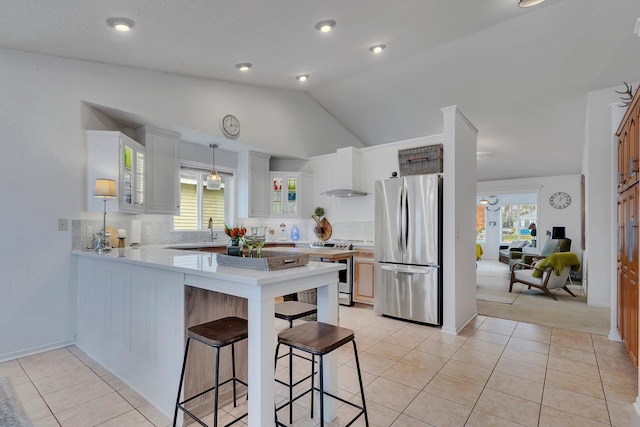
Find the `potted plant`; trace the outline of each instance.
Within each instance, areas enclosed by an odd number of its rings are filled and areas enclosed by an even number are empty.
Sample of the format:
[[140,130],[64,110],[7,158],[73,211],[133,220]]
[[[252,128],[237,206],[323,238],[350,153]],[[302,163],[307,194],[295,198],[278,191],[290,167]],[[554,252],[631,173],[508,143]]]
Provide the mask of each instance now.
[[242,251],[242,247],[240,245],[240,239],[245,235],[246,231],[246,227],[239,227],[235,226],[232,228],[225,224],[224,223],[225,230],[225,234],[230,237],[230,245],[227,246],[227,255],[240,256]]
[[324,216],[325,212],[324,208],[322,207],[316,207],[314,211],[315,216],[321,219]]

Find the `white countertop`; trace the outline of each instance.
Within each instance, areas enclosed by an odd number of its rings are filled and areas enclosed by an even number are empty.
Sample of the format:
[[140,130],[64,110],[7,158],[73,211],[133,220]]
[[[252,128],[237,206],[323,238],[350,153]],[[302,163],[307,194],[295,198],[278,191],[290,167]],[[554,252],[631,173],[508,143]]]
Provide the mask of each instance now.
[[[102,253],[86,250],[73,250],[72,255],[100,258],[111,261],[126,263],[157,268],[189,274],[226,280],[232,282],[259,285],[282,281],[284,278],[291,279],[341,270],[345,268],[343,264],[309,261],[309,265],[279,270],[267,271],[221,266],[217,265],[217,257],[216,253],[178,249],[170,249],[165,245],[146,245],[138,247],[115,248],[110,251]],[[209,242],[206,246],[212,246]]]

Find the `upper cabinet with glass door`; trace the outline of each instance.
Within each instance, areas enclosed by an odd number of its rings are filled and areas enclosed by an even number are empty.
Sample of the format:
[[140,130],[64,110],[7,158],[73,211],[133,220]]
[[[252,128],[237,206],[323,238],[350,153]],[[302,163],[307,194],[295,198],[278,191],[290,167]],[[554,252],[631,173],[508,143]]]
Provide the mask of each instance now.
[[305,217],[311,215],[311,198],[312,200],[311,187],[312,183],[309,174],[289,172],[270,172],[271,181],[271,201],[270,216],[275,217]]
[[93,191],[95,180],[101,178],[112,179],[116,181],[118,196],[118,203],[107,203],[107,210],[128,213],[144,213],[144,181],[145,147],[118,131],[86,131],[87,141],[87,163],[88,167],[87,178],[87,211],[102,211],[104,207],[102,199],[93,197]]

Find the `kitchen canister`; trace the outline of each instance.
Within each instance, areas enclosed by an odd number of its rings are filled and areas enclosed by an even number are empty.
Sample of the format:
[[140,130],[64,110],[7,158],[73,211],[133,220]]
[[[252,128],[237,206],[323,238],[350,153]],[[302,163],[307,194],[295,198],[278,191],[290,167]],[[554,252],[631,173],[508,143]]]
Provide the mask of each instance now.
[[283,223],[281,223],[279,227],[278,238],[279,241],[286,241],[287,239],[287,234],[286,225]]

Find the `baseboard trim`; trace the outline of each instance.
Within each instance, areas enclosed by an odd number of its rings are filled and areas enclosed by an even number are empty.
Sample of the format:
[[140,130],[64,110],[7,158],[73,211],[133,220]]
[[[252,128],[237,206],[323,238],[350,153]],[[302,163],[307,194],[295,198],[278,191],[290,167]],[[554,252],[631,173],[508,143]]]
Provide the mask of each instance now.
[[13,352],[0,355],[0,363],[13,360],[24,357],[40,353],[70,346],[75,344],[75,340],[71,340],[61,341],[40,346],[33,347]]

